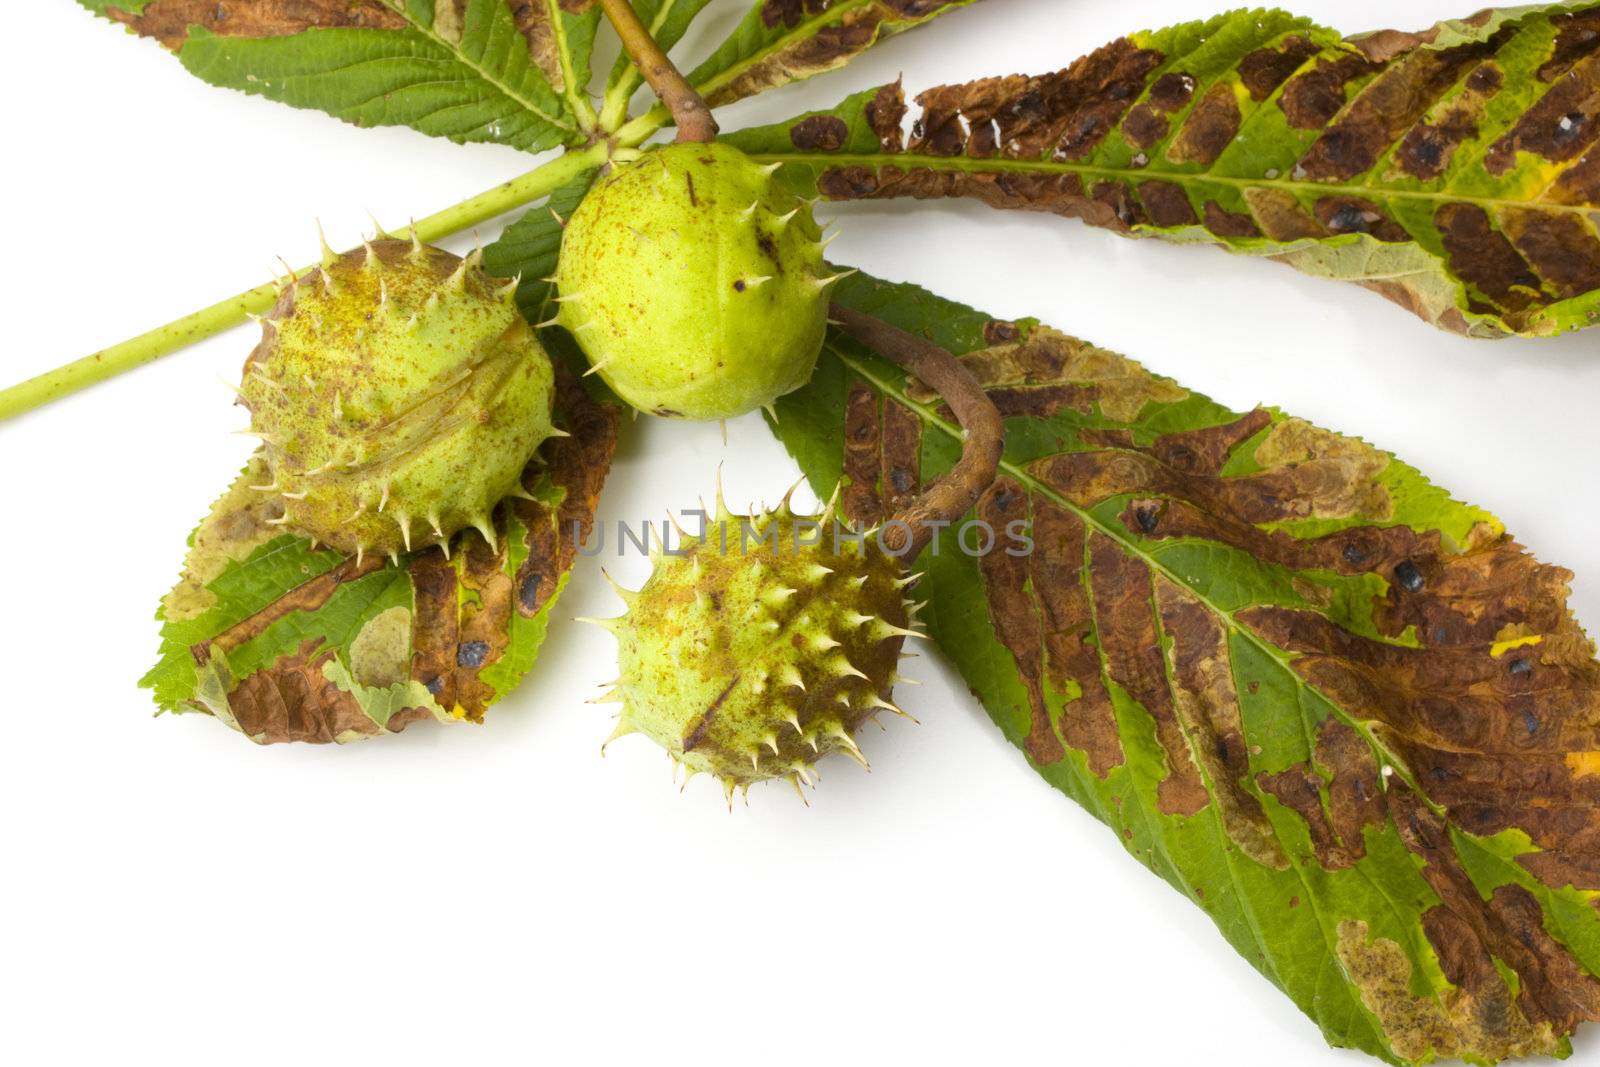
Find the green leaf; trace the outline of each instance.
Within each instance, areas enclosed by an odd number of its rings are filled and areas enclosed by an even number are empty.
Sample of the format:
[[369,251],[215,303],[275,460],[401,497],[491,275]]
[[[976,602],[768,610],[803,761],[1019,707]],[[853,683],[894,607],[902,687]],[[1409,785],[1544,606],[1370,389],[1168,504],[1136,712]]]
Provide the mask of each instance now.
[[576,376],[557,360],[556,422],[571,435],[546,441],[523,480],[535,500],[509,499],[496,510],[497,548],[472,529],[457,535],[450,558],[435,547],[392,560],[347,558],[314,547],[303,537],[278,533],[273,495],[251,488],[271,481],[259,454],[192,535],[184,575],[156,615],[163,624],[160,660],[142,681],[165,711],[208,711],[261,744],[286,741],[341,742],[396,731],[419,719],[483,721],[485,709],[512,689],[531,666],[578,547],[586,537],[616,442],[617,409],[592,400]]
[[592,171],[555,191],[544,204],[530,209],[503,231],[498,239],[484,249],[484,268],[491,276],[520,279],[517,296],[524,317],[534,323],[541,323],[552,317],[555,287],[551,279],[556,269],[564,223],[586,194],[596,175]]
[[235,0],[224,5],[204,0],[78,0],[85,6],[173,49],[186,68],[208,83],[265,96],[297,107],[316,108],[360,126],[402,125],[459,142],[496,142],[534,152],[584,141],[593,116],[583,94],[598,11],[586,8],[574,14],[556,0],[308,0],[288,6],[272,0]]
[[[575,111],[582,117],[584,126],[592,123],[593,115],[589,108],[587,89],[593,77],[591,62],[594,41],[602,15],[600,8],[591,0],[543,0],[547,10],[558,13],[557,60],[560,75],[551,74],[552,82],[566,94]],[[523,2],[518,7],[531,6]]]
[[713,108],[782,85],[841,67],[888,35],[915,27],[974,0],[757,0],[727,41],[687,76]]
[[1246,11],[1120,39],[1053,75],[1004,77],[928,90],[917,97],[920,112],[905,137],[907,109],[898,84],[853,97],[834,110],[729,138],[763,160],[789,162],[795,180],[835,199],[970,196],[998,207],[1054,212],[1129,235],[1218,244],[1233,251],[1285,260],[1305,272],[1367,285],[1445,329],[1476,336],[1547,335],[1600,321],[1600,17],[1600,4],[1589,2],[1493,12],[1414,35],[1388,32],[1350,39],[1280,11]]
[[[1001,322],[918,289],[857,277],[843,283],[836,299],[958,352],[1007,418],[1001,474],[963,524],[944,532],[916,564],[929,631],[1000,727],[1040,774],[1107,824],[1131,853],[1207,913],[1234,947],[1321,1026],[1329,1040],[1399,1062],[1563,1052],[1577,1022],[1600,1017],[1600,663],[1567,607],[1568,572],[1531,559],[1488,512],[1457,502],[1392,455],[1271,409],[1236,413],[1123,357],[1031,322]],[[875,523],[951,468],[962,436],[937,397],[841,336],[832,336],[812,383],[779,401],[773,427],[824,498],[842,483],[841,508],[854,522]]]

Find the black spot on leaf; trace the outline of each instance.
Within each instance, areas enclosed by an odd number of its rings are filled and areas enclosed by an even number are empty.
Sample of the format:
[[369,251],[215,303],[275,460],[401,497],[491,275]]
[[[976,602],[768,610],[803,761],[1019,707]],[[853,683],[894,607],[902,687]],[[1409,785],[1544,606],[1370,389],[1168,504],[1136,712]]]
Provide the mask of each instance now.
[[1405,559],[1394,568],[1394,577],[1401,587],[1409,593],[1419,593],[1424,587],[1424,577],[1414,562]]
[[539,605],[538,597],[542,576],[538,571],[530,571],[521,583],[518,594],[519,600],[524,610],[530,612],[535,611]]

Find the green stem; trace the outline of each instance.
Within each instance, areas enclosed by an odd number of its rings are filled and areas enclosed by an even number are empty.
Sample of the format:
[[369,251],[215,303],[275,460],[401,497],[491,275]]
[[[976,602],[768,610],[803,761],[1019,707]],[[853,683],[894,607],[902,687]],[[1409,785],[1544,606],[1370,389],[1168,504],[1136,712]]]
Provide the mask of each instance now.
[[[271,283],[250,289],[145,333],[0,391],[0,422],[144,364],[245,322],[249,314],[267,311],[276,298],[276,288]],[[413,231],[424,242],[433,242],[483,222],[546,195],[606,161],[609,151],[603,142],[566,155],[397,231],[393,236],[410,237]],[[296,272],[297,276],[315,268],[313,264]]]
[[673,120],[672,112],[664,105],[657,104],[649,111],[628,121],[617,130],[615,136],[620,144],[630,147],[641,143]]
[[599,127],[603,130],[612,131],[619,129],[628,119],[629,104],[641,78],[636,67],[630,62],[621,80],[613,84],[606,89],[603,100],[603,105],[598,120]]

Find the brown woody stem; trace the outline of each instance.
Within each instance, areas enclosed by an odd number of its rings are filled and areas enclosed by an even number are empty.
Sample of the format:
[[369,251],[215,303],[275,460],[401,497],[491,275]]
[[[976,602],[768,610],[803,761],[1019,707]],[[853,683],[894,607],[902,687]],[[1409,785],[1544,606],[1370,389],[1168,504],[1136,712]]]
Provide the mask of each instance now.
[[718,125],[704,100],[682,75],[656,42],[633,8],[630,0],[600,0],[601,7],[619,36],[627,53],[652,89],[672,113],[678,131],[676,139],[679,143],[710,143],[718,134]]
[[908,560],[914,559],[942,527],[953,524],[973,506],[995,478],[1003,450],[1004,425],[996,406],[968,370],[946,350],[864,313],[833,302],[828,314],[847,334],[910,373],[942,397],[967,435],[960,460],[943,478],[889,520],[882,534],[885,547]]

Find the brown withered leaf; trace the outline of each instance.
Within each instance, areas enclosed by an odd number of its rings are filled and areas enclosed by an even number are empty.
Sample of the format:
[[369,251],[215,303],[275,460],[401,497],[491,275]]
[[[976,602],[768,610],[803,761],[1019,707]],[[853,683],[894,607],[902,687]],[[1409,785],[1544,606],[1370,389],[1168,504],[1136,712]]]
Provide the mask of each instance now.
[[1378,33],[1351,39],[1282,12],[1246,11],[1117,40],[1054,74],[998,77],[925,90],[911,115],[898,84],[857,95],[830,113],[739,134],[731,139],[764,160],[789,162],[791,175],[833,199],[972,197],[999,208],[1050,212],[1130,235],[1216,243],[1233,251],[1279,259],[1310,273],[1362,283],[1445,329],[1476,336],[1545,335],[1600,321],[1600,2],[1493,11],[1416,34]]
[[[264,743],[289,740],[328,743],[375,735],[383,729],[362,708],[354,695],[339,688],[323,671],[335,658],[332,650],[319,651],[317,639],[308,639],[298,653],[280,658],[273,665],[242,680],[231,693],[227,707],[234,726],[251,738]],[[396,730],[403,727],[405,716],[396,714],[387,725]]]
[[154,38],[170,49],[179,50],[196,26],[218,36],[245,37],[270,37],[296,34],[312,28],[361,27],[395,30],[407,27],[405,18],[380,0],[260,0],[220,4],[211,0],[154,0],[143,5],[110,3],[103,6],[104,13],[140,35]]
[[534,151],[587,142],[592,114],[582,96],[590,74],[590,54],[599,12],[591,0],[440,0],[426,7],[386,0],[81,0],[80,4],[170,48],[193,74],[211,83],[269,97],[299,107],[315,107],[358,125],[407,125],[422,132],[459,141],[490,141]]
[[548,440],[523,477],[534,499],[504,501],[495,514],[497,546],[470,529],[457,536],[449,559],[436,547],[399,560],[341,558],[266,524],[265,496],[248,487],[270,480],[255,459],[196,532],[183,579],[163,604],[163,657],[143,681],[166,711],[209,711],[258,742],[353,740],[399,730],[419,718],[481,722],[489,705],[505,695],[532,666],[555,599],[587,535],[617,440],[617,407],[592,399],[574,373],[557,359],[556,423],[571,436]]
[[731,36],[687,77],[714,107],[840,67],[887,36],[910,29],[975,0],[757,0]]
[[[150,0],[142,5],[112,1],[99,5],[104,14],[142,36],[151,37],[178,52],[196,27],[216,36],[251,38],[292,36],[312,29],[359,28],[406,30],[414,24],[386,0],[232,0],[223,4],[212,0]],[[557,91],[565,88],[559,50],[559,36],[553,26],[549,4],[542,0],[507,0],[515,27],[525,40],[529,55]],[[469,0],[437,0],[428,32],[448,42],[460,42],[469,13]],[[561,9],[570,14],[580,14],[593,8],[593,0],[560,0]]]
[[[1116,830],[1130,852],[1206,910],[1237,949],[1322,1026],[1329,1040],[1399,1062],[1562,1053],[1572,1029],[1600,1013],[1600,662],[1567,606],[1569,572],[1534,560],[1487,512],[1456,502],[1390,454],[1275,411],[1232,412],[1115,354],[1030,322],[997,322],[913,288],[853,277],[837,297],[958,352],[1008,418],[1007,457],[965,526],[947,530],[919,562],[931,633],[1036,770]],[[842,480],[841,507],[860,523],[876,523],[919,486],[941,477],[960,450],[953,421],[936,396],[842,338],[834,338],[811,385],[780,401],[774,427],[823,495]]]

